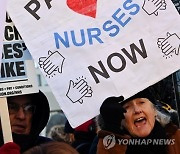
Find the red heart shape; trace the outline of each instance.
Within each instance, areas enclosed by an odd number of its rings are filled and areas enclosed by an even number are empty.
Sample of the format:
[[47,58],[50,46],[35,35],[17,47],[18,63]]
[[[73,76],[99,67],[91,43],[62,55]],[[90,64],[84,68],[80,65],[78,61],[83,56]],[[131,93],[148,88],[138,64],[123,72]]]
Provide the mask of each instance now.
[[96,16],[96,12],[97,0],[67,0],[67,4],[69,8],[78,13],[84,15],[89,16],[95,18]]

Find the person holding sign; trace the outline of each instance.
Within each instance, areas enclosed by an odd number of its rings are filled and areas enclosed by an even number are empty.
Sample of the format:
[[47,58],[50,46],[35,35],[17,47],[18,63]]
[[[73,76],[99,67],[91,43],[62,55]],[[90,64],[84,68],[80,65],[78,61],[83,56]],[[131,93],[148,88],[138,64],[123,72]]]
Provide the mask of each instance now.
[[[14,143],[15,143],[20,146],[21,152],[23,152],[32,147],[46,142],[51,141],[51,139],[45,137],[39,136],[40,132],[43,130],[47,123],[48,122],[50,110],[48,101],[45,95],[40,91],[39,92],[39,93],[28,94],[15,96],[7,97],[8,108],[9,112],[10,121],[12,132],[13,139]],[[4,144],[2,135],[2,131],[1,130],[0,137],[0,143],[1,147]]]
[[150,92],[148,88],[123,101],[123,96],[117,97],[110,97],[106,99],[103,103],[100,108],[100,115],[102,126],[101,124],[101,129],[98,134],[98,138],[97,153],[100,154],[113,154],[117,153],[126,154],[132,154],[136,153],[141,154],[169,154],[180,153],[180,130],[177,126],[172,123],[170,118],[158,111],[153,103],[157,102]]

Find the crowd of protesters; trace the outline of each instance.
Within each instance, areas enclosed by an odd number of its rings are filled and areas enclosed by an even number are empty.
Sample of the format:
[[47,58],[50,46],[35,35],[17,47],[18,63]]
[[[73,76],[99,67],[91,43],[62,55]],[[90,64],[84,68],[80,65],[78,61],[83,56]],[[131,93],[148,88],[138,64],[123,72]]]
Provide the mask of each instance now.
[[[38,93],[15,96],[8,97],[7,100],[12,133],[13,141],[5,144],[3,142],[3,136],[1,130],[0,149],[0,154],[50,154],[48,153],[56,154],[108,154],[114,154],[118,153],[127,154],[137,153],[158,154],[169,154],[180,153],[180,130],[176,124],[174,124],[174,115],[172,119],[170,112],[165,108],[165,104],[160,102],[154,98],[148,88],[144,90],[125,100],[124,100],[123,96],[115,97],[109,97],[105,99],[100,108],[100,114],[96,117],[89,120],[76,128],[72,128],[67,119],[62,123],[54,125],[48,132],[48,137],[39,136],[41,132],[47,125],[50,112],[48,100],[44,94],[40,91]],[[131,140],[135,140],[140,139],[138,143],[154,140],[171,140],[171,143],[167,144],[153,144],[153,142],[149,142],[148,144],[122,144],[116,141]]]

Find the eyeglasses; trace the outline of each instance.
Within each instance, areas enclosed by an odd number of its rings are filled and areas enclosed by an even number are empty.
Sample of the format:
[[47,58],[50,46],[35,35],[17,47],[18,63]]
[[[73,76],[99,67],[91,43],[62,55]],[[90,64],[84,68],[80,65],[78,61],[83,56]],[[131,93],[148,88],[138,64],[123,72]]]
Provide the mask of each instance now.
[[18,112],[20,109],[22,107],[25,114],[34,114],[35,112],[36,106],[31,104],[27,104],[19,105],[15,103],[8,103],[9,114],[14,114],[18,113]]

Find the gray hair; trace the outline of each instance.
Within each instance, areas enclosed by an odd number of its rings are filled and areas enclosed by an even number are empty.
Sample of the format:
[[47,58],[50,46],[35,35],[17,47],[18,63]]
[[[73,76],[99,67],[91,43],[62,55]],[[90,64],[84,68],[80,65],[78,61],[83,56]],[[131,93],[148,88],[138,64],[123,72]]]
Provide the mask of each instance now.
[[51,128],[49,133],[48,136],[49,137],[56,141],[63,141],[67,143],[70,143],[70,138],[69,134],[65,133],[64,130],[65,125],[61,124],[63,125],[55,125]]

